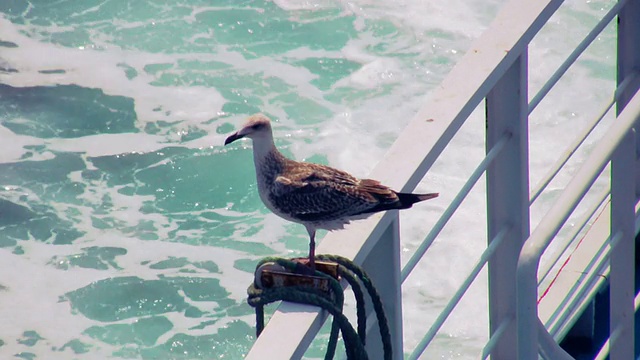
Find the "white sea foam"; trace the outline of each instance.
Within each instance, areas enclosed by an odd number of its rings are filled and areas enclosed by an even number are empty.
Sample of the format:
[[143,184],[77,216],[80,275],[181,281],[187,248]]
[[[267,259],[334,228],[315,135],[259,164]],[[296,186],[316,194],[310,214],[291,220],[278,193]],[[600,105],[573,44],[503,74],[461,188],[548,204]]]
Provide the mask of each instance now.
[[327,8],[333,8],[335,5],[335,1],[331,0],[300,1],[280,0],[275,0],[274,2],[277,6],[286,11],[312,10],[317,10]]
[[[126,248],[128,253],[118,257],[118,264],[123,270],[105,271],[73,267],[67,270],[57,269],[50,265],[52,245],[33,241],[24,246],[29,256],[14,256],[7,252],[0,250],[0,260],[7,269],[13,269],[11,277],[2,277],[2,284],[12,296],[0,296],[0,307],[13,310],[3,312],[3,323],[15,325],[1,327],[3,340],[22,338],[23,329],[37,329],[38,334],[47,340],[33,349],[38,356],[61,359],[68,358],[68,353],[51,353],[49,347],[54,345],[58,347],[70,340],[69,334],[80,334],[89,327],[95,325],[95,321],[74,314],[70,309],[69,302],[58,301],[58,296],[85,286],[97,281],[117,276],[134,276],[149,280],[157,279],[158,275],[176,276],[175,269],[151,270],[143,264],[151,258],[159,260],[167,259],[179,255],[193,261],[214,261],[219,267],[220,273],[207,273],[200,276],[219,278],[222,286],[231,293],[231,298],[243,298],[246,293],[246,284],[234,280],[246,277],[246,272],[235,269],[234,260],[241,257],[242,253],[232,250],[187,245],[175,243],[144,241],[132,238],[115,237],[105,234],[95,240],[100,246]],[[200,324],[201,319],[188,319],[181,315],[173,316],[169,312],[168,316],[176,328],[183,331]],[[80,243],[71,245],[55,245],[55,253],[60,257],[79,253],[88,244]],[[108,355],[117,348],[104,344],[100,344],[82,358],[93,359]],[[212,327],[205,328],[209,335],[236,319],[223,319]],[[20,344],[8,341],[3,348],[4,353],[19,353]],[[199,301],[196,306],[203,308],[211,305]],[[55,324],[64,324],[66,331],[61,331]],[[82,341],[89,343],[93,342],[89,337],[82,337]],[[128,319],[116,323],[130,323],[136,319]],[[199,276],[191,272],[190,277]]]
[[2,151],[0,151],[0,162],[2,163],[15,161],[21,158],[27,151],[24,147],[27,146],[39,145],[43,144],[43,140],[34,137],[21,135],[16,135],[4,126],[0,126],[0,137],[3,141]]
[[[169,63],[172,64],[183,58],[179,56],[126,50],[112,44],[101,49],[87,48],[70,48],[40,41],[36,38],[24,35],[20,30],[25,30],[26,26],[14,24],[0,15],[0,26],[6,39],[18,45],[16,48],[3,49],[2,58],[16,72],[0,73],[0,82],[16,87],[62,85],[74,84],[90,88],[98,88],[108,95],[123,96],[133,98],[137,119],[141,127],[146,123],[160,120],[171,121],[182,121],[187,120],[198,124],[212,118],[221,108],[223,100],[220,94],[213,89],[194,86],[153,86],[154,76],[144,71],[146,65]],[[129,80],[122,63],[136,71],[137,75]],[[48,70],[64,70],[59,73],[41,73]],[[63,31],[54,27],[55,31]]]

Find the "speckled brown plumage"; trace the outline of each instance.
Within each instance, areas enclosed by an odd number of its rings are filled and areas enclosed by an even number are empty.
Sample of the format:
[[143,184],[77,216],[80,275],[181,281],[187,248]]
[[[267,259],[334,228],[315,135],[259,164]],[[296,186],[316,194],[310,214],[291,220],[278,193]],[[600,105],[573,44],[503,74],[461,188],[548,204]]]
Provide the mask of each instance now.
[[[275,207],[279,208],[301,221],[315,222],[322,229],[322,223],[331,222],[347,222],[352,217],[370,213],[377,207],[384,204],[393,206],[399,202],[398,196],[393,191],[376,181],[366,179],[360,180],[345,172],[325,166],[307,163],[297,163],[288,159],[284,167],[284,171],[275,179],[270,198]],[[328,223],[326,227],[332,227]]]
[[246,136],[253,140],[253,150],[259,194],[266,206],[278,216],[305,225],[310,237],[310,261],[313,267],[315,229],[337,230],[352,220],[362,219],[376,212],[394,209],[403,209],[411,207],[414,203],[437,197],[438,193],[419,194],[398,193],[374,180],[368,179],[359,179],[343,171],[323,165],[293,161],[283,156],[274,145],[270,122],[268,118],[260,113],[250,117],[241,129],[227,138],[224,145]]

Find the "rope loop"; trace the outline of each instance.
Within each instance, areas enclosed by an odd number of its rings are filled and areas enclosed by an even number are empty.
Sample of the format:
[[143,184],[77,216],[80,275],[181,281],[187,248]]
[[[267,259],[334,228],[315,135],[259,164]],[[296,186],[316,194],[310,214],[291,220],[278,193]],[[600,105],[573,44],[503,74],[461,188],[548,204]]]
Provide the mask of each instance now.
[[[364,360],[369,358],[365,350],[366,330],[366,314],[363,285],[369,295],[378,320],[385,360],[392,360],[392,349],[390,333],[388,324],[380,296],[365,271],[348,259],[335,255],[316,255],[317,260],[330,262],[338,264],[338,275],[347,281],[353,290],[356,301],[357,332],[343,313],[344,295],[340,282],[333,277],[320,271],[315,271],[311,276],[327,279],[330,291],[326,292],[309,285],[298,285],[276,286],[260,288],[256,285],[261,283],[258,278],[248,287],[248,304],[256,309],[256,335],[260,335],[264,328],[264,305],[278,301],[286,301],[317,306],[329,312],[333,317],[329,340],[325,356],[325,360],[333,359],[337,345],[338,337],[341,331],[348,359],[353,360]],[[262,275],[257,273],[259,268],[268,263],[278,264],[289,274],[301,274],[301,268],[302,264],[288,259],[269,257],[261,260],[256,266],[256,277]],[[302,275],[309,275],[310,269],[305,267]]]

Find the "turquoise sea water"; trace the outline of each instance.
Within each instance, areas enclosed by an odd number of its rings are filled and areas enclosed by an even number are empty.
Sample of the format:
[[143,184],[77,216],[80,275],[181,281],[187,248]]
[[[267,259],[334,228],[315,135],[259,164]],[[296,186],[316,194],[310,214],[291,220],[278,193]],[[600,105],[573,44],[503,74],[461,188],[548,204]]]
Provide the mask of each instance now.
[[[248,143],[223,148],[224,137],[252,113],[265,112],[275,119],[276,142],[283,152],[297,159],[331,164],[365,177],[425,99],[495,15],[502,1],[404,2],[275,1],[39,0],[4,0],[0,4],[0,351],[3,358],[46,359],[85,359],[118,358],[167,359],[242,358],[254,340],[252,309],[244,302],[256,260],[269,255],[297,256],[306,254],[308,238],[303,228],[276,218],[265,209],[258,197]],[[454,267],[468,265],[468,255],[478,253],[486,240],[467,242],[450,229],[436,253],[451,256],[418,270],[430,275],[407,282],[404,310],[418,314],[405,330],[407,345],[415,344],[460,278]],[[421,241],[420,223],[434,221],[463,179],[460,169],[471,169],[482,154],[469,154],[470,149],[482,149],[483,139],[474,135],[483,126],[480,120],[461,136],[447,163],[437,165],[419,189],[441,191],[443,200],[404,217],[403,248],[407,253]],[[453,320],[440,339],[443,357],[474,358],[484,334],[468,324],[472,311]],[[602,10],[602,4],[577,4],[557,24],[572,28]],[[580,64],[589,80],[610,75],[610,65],[597,54]],[[482,223],[482,203],[473,203],[459,223]],[[565,41],[539,45],[541,57],[557,59]],[[562,115],[553,126],[564,126],[576,113]],[[322,356],[322,344],[316,344],[309,356]],[[541,124],[554,113],[536,118]],[[481,324],[486,317],[476,314]]]

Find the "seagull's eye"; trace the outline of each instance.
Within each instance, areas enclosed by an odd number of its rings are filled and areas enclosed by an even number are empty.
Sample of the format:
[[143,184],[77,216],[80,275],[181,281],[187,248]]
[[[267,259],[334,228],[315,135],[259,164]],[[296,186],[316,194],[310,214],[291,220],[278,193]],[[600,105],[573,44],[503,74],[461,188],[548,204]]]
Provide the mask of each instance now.
[[250,127],[254,130],[258,130],[262,128],[263,126],[263,124],[257,123],[259,124],[255,124]]

